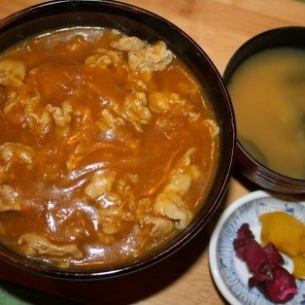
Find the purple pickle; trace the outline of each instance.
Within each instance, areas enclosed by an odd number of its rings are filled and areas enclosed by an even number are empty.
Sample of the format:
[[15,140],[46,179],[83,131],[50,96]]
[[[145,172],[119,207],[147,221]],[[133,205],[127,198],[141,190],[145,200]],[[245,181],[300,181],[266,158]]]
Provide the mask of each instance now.
[[283,265],[284,263],[283,257],[280,254],[276,248],[272,243],[268,243],[264,248],[264,250],[268,258],[269,264],[272,266]]
[[273,280],[271,281],[266,281],[265,286],[266,292],[270,300],[276,303],[281,303],[286,302],[292,299],[295,294],[297,293],[297,289],[295,281],[295,278],[290,274],[285,269],[280,266],[276,266],[273,270],[273,275],[274,273]]
[[248,224],[244,223],[237,232],[237,237],[233,242],[237,257],[246,262],[248,269],[253,275],[249,280],[248,284],[250,288],[256,286],[263,292],[265,293],[269,300],[275,303],[283,303],[289,301],[297,293],[297,289],[295,279],[292,275],[281,266],[284,262],[283,258],[273,244],[268,244],[263,248],[255,239],[253,234],[250,229]]

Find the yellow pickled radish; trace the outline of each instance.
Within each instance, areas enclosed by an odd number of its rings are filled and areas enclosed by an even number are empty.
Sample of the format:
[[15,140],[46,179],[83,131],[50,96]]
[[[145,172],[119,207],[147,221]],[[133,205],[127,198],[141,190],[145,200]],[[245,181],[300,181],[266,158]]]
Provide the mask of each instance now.
[[269,242],[273,243],[279,250],[291,256],[295,256],[304,251],[305,245],[303,244],[305,236],[305,225],[292,216],[284,212],[278,212],[273,212],[260,215],[260,220],[262,223],[262,231],[261,235],[262,241],[265,244]]
[[292,258],[294,265],[293,275],[297,278],[301,279],[305,279],[305,256],[303,255],[298,255]]
[[305,255],[305,235],[303,235],[301,239],[300,246],[300,253],[304,255]]

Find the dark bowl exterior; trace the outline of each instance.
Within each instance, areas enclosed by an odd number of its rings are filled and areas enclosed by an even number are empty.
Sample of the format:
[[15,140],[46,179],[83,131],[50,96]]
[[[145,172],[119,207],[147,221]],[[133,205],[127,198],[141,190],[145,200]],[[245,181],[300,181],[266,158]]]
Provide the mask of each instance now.
[[149,41],[162,40],[166,42],[169,47],[186,65],[193,73],[207,93],[206,98],[210,101],[220,128],[220,158],[213,185],[203,205],[189,226],[182,232],[171,240],[163,247],[134,262],[124,266],[99,270],[63,270],[22,257],[5,248],[4,246],[0,246],[0,258],[5,261],[25,270],[51,277],[70,280],[97,280],[120,276],[134,272],[152,265],[167,257],[182,247],[207,224],[212,215],[218,208],[225,192],[230,178],[236,138],[235,123],[231,102],[221,78],[217,70],[211,61],[201,48],[186,34],[174,25],[161,17],[142,9],[119,2],[107,1],[60,0],[45,3],[34,6],[10,16],[0,22],[0,49],[4,50],[19,41],[34,35],[60,28],[68,28],[78,26],[91,26],[115,28],[128,35],[134,35]]
[[[282,27],[264,32],[252,38],[240,47],[231,58],[224,72],[223,78],[226,85],[228,85],[234,72],[247,58],[260,51],[267,49],[278,47],[292,47],[305,48],[305,27]],[[248,153],[237,139],[236,157],[236,167],[241,174],[249,180],[264,189],[276,192],[290,194],[305,194],[305,180],[301,180],[288,177],[279,174],[266,167],[255,159]]]

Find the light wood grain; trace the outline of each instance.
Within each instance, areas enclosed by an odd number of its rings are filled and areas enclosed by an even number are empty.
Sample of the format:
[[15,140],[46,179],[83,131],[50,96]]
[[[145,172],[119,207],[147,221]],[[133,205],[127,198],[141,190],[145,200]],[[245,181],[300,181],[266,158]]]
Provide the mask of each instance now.
[[[263,31],[277,27],[293,25],[305,25],[305,4],[299,1],[290,0],[156,0],[126,0],[126,2],[148,9],[170,20],[181,28],[198,42],[214,62],[221,73],[229,59],[237,48],[249,38]],[[96,284],[96,288],[92,288],[92,294],[99,292],[101,293],[95,296],[87,294],[80,289],[91,290],[89,286],[78,284],[69,285],[49,280],[42,280],[38,278],[31,278],[25,274],[18,274],[21,280],[31,286],[39,287],[67,297],[73,297],[86,304],[113,304],[164,305],[197,305],[202,304],[209,305],[226,304],[213,285],[208,266],[208,236],[213,227],[212,223],[207,232],[201,234],[182,251],[169,260],[138,275],[118,281],[108,283]],[[35,0],[0,0],[0,19],[16,11],[40,2]],[[249,191],[236,180],[232,178],[224,206]],[[9,269],[10,279],[16,281],[16,276],[11,274],[13,269]],[[218,220],[215,216],[213,222]]]

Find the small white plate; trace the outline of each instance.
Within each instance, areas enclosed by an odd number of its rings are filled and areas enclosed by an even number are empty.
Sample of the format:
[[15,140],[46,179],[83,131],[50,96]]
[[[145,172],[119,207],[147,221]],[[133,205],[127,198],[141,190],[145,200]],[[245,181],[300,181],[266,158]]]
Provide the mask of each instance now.
[[[273,197],[267,193],[262,191],[258,191],[249,194],[237,200],[228,207],[220,218],[211,238],[209,248],[209,260],[211,272],[215,282],[219,290],[231,305],[269,305],[274,304],[265,298],[265,296],[255,287],[250,289],[248,286],[248,280],[251,275],[248,270],[246,264],[236,257],[232,242],[236,238],[238,230],[243,223],[248,223],[257,241],[260,242],[260,237],[261,225],[259,220],[259,216],[264,213],[275,211],[284,211],[305,223],[305,202],[298,202],[286,201]],[[290,301],[285,303],[287,305],[305,305],[305,281],[297,280],[298,293]],[[285,263],[284,266],[290,273],[293,268],[291,261],[287,256],[283,255]]]

